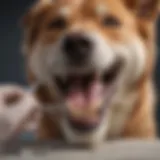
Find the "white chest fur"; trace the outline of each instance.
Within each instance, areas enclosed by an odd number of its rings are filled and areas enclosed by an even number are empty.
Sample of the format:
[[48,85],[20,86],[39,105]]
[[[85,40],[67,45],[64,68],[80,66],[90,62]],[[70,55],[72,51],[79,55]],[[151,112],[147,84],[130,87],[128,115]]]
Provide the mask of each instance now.
[[127,96],[127,100],[123,98],[119,98],[119,100],[117,102],[112,108],[110,112],[109,127],[108,133],[108,137],[115,138],[116,136],[116,138],[120,136],[121,132],[122,132],[126,122],[127,122],[127,120],[134,108],[137,97],[136,93],[134,93],[128,97]]

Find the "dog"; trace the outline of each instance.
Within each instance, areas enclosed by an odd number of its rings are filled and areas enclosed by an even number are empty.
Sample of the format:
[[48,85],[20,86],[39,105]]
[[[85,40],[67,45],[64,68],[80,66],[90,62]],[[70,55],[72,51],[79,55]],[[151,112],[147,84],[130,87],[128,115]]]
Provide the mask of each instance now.
[[26,69],[30,86],[36,86],[36,95],[42,105],[42,113],[37,134],[38,138],[43,139],[61,139],[73,144],[87,144],[91,145],[98,144],[104,141],[114,139],[125,138],[156,139],[156,134],[155,109],[156,97],[153,79],[153,74],[156,61],[155,30],[156,21],[159,13],[159,0],[153,0],[65,0],[39,0],[32,6],[23,18],[23,27],[24,31],[23,46],[23,50],[26,61]]

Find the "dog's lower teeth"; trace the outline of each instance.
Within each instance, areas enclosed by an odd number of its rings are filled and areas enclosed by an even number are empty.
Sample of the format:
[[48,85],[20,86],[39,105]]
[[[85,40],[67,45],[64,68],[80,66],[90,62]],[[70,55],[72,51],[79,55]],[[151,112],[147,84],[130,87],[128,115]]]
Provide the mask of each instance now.
[[85,122],[91,122],[98,121],[100,119],[99,114],[98,116],[95,112],[94,114],[92,113],[88,114],[90,113],[86,114],[84,114],[76,112],[73,114],[73,112],[70,116],[71,119],[77,121],[75,120]]

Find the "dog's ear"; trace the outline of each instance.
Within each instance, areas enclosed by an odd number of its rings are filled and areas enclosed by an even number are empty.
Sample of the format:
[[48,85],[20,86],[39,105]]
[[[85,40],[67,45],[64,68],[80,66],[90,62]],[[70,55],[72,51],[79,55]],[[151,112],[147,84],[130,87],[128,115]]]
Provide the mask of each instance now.
[[30,25],[33,19],[34,20],[35,20],[35,16],[38,17],[40,17],[41,14],[42,16],[41,12],[44,12],[49,5],[55,1],[56,0],[37,0],[34,5],[30,8],[29,9],[25,15],[21,18],[20,22],[21,26],[26,27]]
[[160,1],[160,0],[124,0],[126,5],[135,13],[137,17],[145,19],[152,20],[156,18],[159,13]]
[[32,13],[29,12],[31,11],[28,12],[24,15],[21,17],[20,21],[20,25],[23,29],[24,26],[24,28],[29,26],[29,25],[31,22],[32,17]]

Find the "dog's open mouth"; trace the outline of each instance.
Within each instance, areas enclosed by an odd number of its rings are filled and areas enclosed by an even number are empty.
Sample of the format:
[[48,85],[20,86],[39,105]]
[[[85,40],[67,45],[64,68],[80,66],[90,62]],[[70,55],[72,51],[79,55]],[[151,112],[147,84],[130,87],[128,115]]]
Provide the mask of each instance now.
[[[72,128],[82,132],[86,131],[90,131],[98,127],[101,122],[106,111],[107,106],[106,106],[112,98],[112,97],[114,93],[116,83],[115,83],[119,73],[121,67],[121,63],[117,62],[112,65],[112,66],[101,75],[93,71],[88,73],[82,74],[73,74],[69,74],[65,77],[58,76],[54,76],[54,80],[55,80],[58,87],[63,94],[64,96],[65,102],[67,105],[68,115],[67,119]],[[108,102],[105,102],[105,106],[103,106],[104,101]]]

